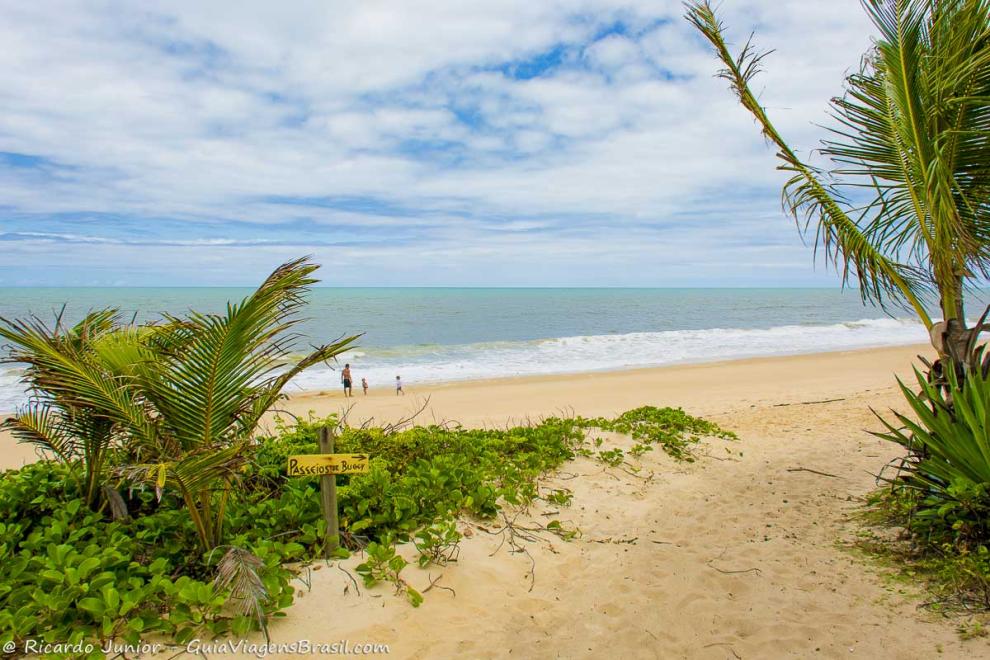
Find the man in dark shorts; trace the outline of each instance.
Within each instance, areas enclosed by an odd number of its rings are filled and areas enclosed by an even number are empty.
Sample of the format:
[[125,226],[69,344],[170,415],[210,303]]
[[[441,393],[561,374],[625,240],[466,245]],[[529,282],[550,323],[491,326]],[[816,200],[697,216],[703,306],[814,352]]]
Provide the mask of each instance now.
[[345,396],[345,397],[353,396],[352,389],[352,379],[349,362],[344,368],[341,375]]

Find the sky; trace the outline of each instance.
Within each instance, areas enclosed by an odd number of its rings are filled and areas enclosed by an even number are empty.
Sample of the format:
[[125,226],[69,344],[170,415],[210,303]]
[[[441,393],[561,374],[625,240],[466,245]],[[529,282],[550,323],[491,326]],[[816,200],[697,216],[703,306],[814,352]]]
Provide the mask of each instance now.
[[[719,63],[684,18],[680,1],[547,0],[300,2],[26,2],[0,0],[0,286],[253,285],[284,260],[312,254],[325,285],[341,286],[838,286],[838,278],[815,259],[780,206],[781,172],[754,124],[715,75]],[[869,45],[872,30],[857,0],[723,0],[720,12],[737,47],[755,30],[758,45],[774,49],[755,88],[783,135],[802,152],[815,148],[828,121],[827,104]]]

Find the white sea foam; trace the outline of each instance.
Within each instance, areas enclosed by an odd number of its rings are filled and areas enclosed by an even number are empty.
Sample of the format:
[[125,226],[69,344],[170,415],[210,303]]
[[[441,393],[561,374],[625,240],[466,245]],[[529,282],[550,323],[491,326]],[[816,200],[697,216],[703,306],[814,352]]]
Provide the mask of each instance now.
[[[399,374],[407,384],[529,375],[599,371],[765,356],[796,354],[927,342],[927,332],[918,321],[903,319],[865,319],[846,323],[823,325],[789,325],[763,329],[720,328],[570,337],[524,342],[493,342],[470,345],[398,347],[380,352],[367,349],[363,358],[347,355],[341,356],[341,362],[350,361],[357,385],[364,376],[371,386],[389,386]],[[339,386],[339,374],[321,367],[300,375],[293,385],[293,390],[313,390]]]
[[0,369],[0,411],[12,411],[18,406],[23,404],[27,398],[23,387],[20,382],[21,370],[8,366],[2,366]]
[[[765,329],[720,328],[570,337],[525,341],[503,341],[456,345],[431,344],[377,349],[364,347],[340,356],[340,363],[350,362],[357,387],[365,377],[373,387],[390,386],[399,374],[406,385],[499,377],[612,370],[762,356],[796,354],[928,342],[924,326],[913,320],[884,318],[825,325],[787,325]],[[291,391],[339,388],[339,372],[320,366],[304,373],[289,387]],[[4,368],[0,370],[0,410],[9,411],[25,402],[26,397],[15,370]]]

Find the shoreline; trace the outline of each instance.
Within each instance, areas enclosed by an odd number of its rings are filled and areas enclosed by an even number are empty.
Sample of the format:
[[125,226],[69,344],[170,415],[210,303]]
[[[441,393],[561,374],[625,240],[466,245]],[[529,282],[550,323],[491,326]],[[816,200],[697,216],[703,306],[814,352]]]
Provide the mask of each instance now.
[[[499,376],[430,381],[423,381],[415,391],[432,390],[460,386],[491,385],[529,381],[534,382],[560,380],[570,377],[579,377],[590,378],[616,374],[636,374],[677,369],[688,369],[692,367],[710,367],[807,357],[824,356],[842,354],[868,354],[880,351],[897,351],[909,349],[922,354],[931,352],[930,344],[914,343],[910,344],[880,345],[855,348],[841,348],[809,352],[792,352],[767,355],[753,355],[729,358],[717,358],[709,360],[693,360],[657,365],[634,366],[573,371]],[[328,388],[316,388],[296,391],[289,395],[290,399],[328,395],[332,390]],[[384,393],[395,393],[393,388],[377,386],[369,388],[369,392]],[[362,397],[358,384],[354,398]],[[339,396],[340,392],[334,391],[333,396]],[[404,380],[404,389],[409,384]]]
[[[414,421],[420,425],[450,420],[468,427],[487,427],[526,423],[535,418],[573,414],[589,417],[614,415],[642,405],[682,407],[697,415],[721,414],[762,404],[787,404],[830,398],[848,391],[849,382],[869,382],[872,390],[894,388],[894,375],[909,377],[917,355],[931,353],[929,345],[916,344],[889,347],[759,357],[617,370],[450,381],[419,385],[405,381],[406,396],[396,396],[391,388],[372,387],[366,397],[358,387],[354,397],[346,400],[338,388],[295,392],[279,407],[289,415],[322,417],[332,413],[347,414],[350,423],[395,423],[422,409]],[[33,446],[17,443],[8,431],[0,431],[0,470],[15,468],[38,459]],[[272,432],[273,413],[262,423],[261,432]]]
[[[272,643],[351,641],[387,644],[395,658],[494,657],[493,649],[520,657],[590,657],[616,653],[633,657],[859,657],[988,657],[986,640],[960,638],[957,620],[918,609],[925,596],[921,585],[892,585],[883,566],[855,554],[856,541],[866,528],[857,518],[867,495],[876,488],[875,471],[902,453],[900,447],[869,434],[880,426],[872,412],[905,407],[893,376],[910,376],[916,354],[931,352],[925,345],[739,360],[613,372],[458,382],[411,389],[404,398],[382,389],[346,401],[340,393],[296,395],[282,407],[298,415],[335,413],[348,408],[349,423],[399,421],[425,405],[417,424],[453,419],[468,427],[499,426],[559,413],[609,416],[644,405],[679,406],[738,434],[738,440],[701,439],[692,462],[676,461],[661,450],[634,455],[631,438],[615,433],[594,434],[606,447],[623,449],[629,466],[609,467],[590,455],[581,455],[539,480],[540,493],[567,493],[567,504],[539,498],[526,507],[506,507],[501,520],[457,519],[462,538],[456,563],[419,568],[409,543],[396,550],[411,562],[402,575],[427,601],[415,609],[388,584],[366,587],[353,578],[360,552],[336,566],[316,562],[301,568],[294,604],[269,627]],[[516,552],[504,540],[508,523],[529,531]],[[8,444],[0,435],[0,469],[27,447]],[[549,531],[550,520],[578,534],[566,540]],[[246,641],[264,643],[255,632]],[[172,649],[155,657],[175,657]]]
[[[416,385],[404,382],[405,396],[396,396],[390,388],[370,388],[367,397],[358,390],[352,398],[344,398],[342,391],[327,389],[293,393],[281,408],[292,415],[321,417],[332,413],[347,414],[351,424],[395,422],[424,407],[416,422],[453,421],[468,427],[502,426],[554,415],[610,416],[643,405],[682,407],[695,415],[717,414],[768,402],[789,404],[808,400],[827,399],[848,391],[849,382],[870,382],[870,390],[893,389],[897,385],[894,376],[910,378],[918,354],[930,355],[930,345],[915,345],[739,359],[610,371],[552,375],[517,376]],[[732,408],[725,408],[725,402],[734,401]]]

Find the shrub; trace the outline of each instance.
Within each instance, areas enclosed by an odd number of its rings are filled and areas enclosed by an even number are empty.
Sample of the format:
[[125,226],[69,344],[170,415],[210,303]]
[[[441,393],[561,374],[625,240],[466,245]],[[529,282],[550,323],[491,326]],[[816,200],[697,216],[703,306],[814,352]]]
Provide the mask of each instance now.
[[935,384],[915,369],[918,391],[898,382],[913,415],[894,413],[898,425],[882,420],[887,431],[876,435],[905,447],[907,453],[888,489],[871,500],[871,507],[884,517],[884,521],[905,528],[910,546],[904,559],[926,575],[941,602],[955,602],[990,609],[990,437],[990,377],[979,368],[960,375],[955,369],[947,369],[945,384]]
[[[44,461],[0,475],[0,642],[34,639],[103,642],[120,639],[133,644],[146,634],[161,635],[181,643],[197,635],[242,634],[261,627],[293,602],[292,572],[285,564],[319,558],[326,531],[316,478],[287,478],[285,471],[288,455],[317,452],[319,428],[338,423],[333,416],[280,427],[276,436],[255,440],[222,517],[227,544],[208,552],[203,549],[199,532],[176,493],[139,485],[117,494],[126,502],[131,516],[113,521],[107,506],[95,511],[86,506],[69,465]],[[362,547],[367,557],[358,569],[367,583],[390,582],[416,606],[423,598],[400,577],[408,561],[396,553],[395,544],[413,540],[422,566],[456,560],[460,536],[453,521],[458,514],[492,518],[504,504],[526,504],[538,497],[537,478],[575,456],[585,442],[586,421],[552,418],[534,426],[497,430],[476,430],[431,426],[388,433],[381,429],[339,429],[336,451],[372,455],[368,473],[337,476],[342,536],[352,549]],[[645,408],[625,421],[648,442],[678,435],[675,423],[662,430],[658,421],[680,420],[683,413]],[[552,521],[546,528],[567,540],[578,534]],[[566,506],[572,494],[562,490],[545,495],[548,500]],[[701,421],[686,417],[684,428],[702,429]]]
[[952,368],[947,373],[948,381],[945,387],[932,384],[920,371],[915,370],[919,391],[914,391],[899,381],[901,390],[914,416],[893,413],[900,425],[896,426],[881,419],[888,431],[877,436],[897,443],[909,451],[893,486],[914,491],[910,525],[914,532],[936,543],[948,542],[962,546],[985,543],[990,539],[988,515],[990,508],[990,378],[980,370],[969,372],[963,381]]

